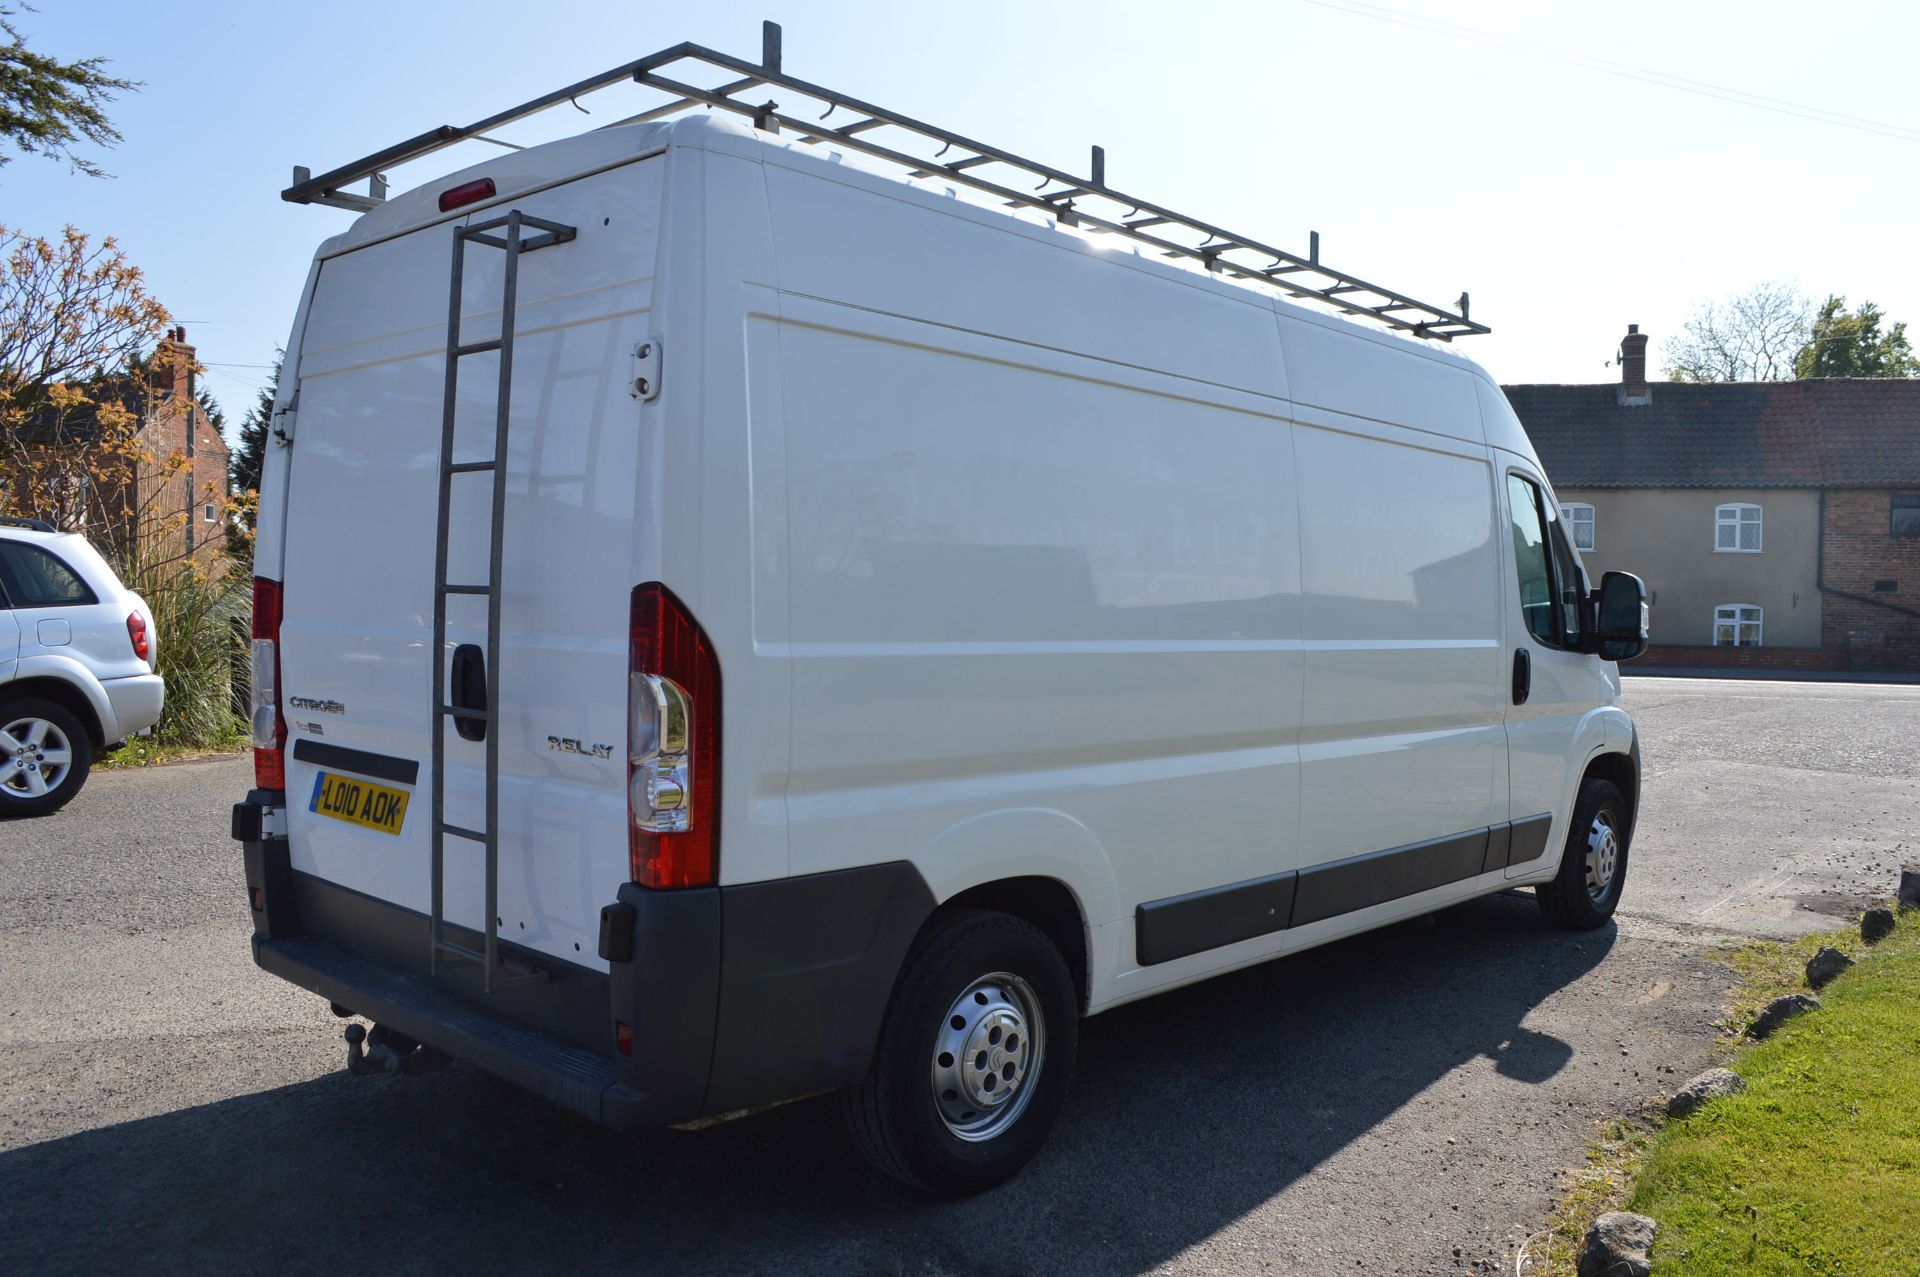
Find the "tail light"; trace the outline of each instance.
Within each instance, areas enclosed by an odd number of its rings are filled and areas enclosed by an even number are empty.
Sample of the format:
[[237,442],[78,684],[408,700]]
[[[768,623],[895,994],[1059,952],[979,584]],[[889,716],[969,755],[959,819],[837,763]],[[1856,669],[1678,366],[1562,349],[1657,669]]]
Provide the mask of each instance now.
[[138,659],[145,661],[149,659],[150,649],[146,619],[137,610],[130,613],[126,619],[126,626],[134,654]]
[[287,732],[280,709],[278,644],[282,614],[282,588],[279,583],[256,577],[253,584],[251,699],[250,720],[254,746],[256,785],[260,789],[285,790],[284,746]]
[[496,196],[496,187],[492,178],[482,178],[445,190],[438,198],[438,207],[440,212],[449,212],[457,208]]
[[717,660],[707,637],[677,598],[656,582],[636,588],[632,597],[630,634],[629,757],[630,864],[632,880],[649,888],[679,888],[712,885],[716,877],[719,772],[720,680]]

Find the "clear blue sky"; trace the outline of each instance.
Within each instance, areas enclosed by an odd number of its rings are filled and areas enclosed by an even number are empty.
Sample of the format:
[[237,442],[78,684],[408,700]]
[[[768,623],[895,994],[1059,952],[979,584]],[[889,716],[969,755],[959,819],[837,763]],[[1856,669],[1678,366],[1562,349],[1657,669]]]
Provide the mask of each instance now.
[[[1320,230],[1325,261],[1432,301],[1448,302],[1464,288],[1495,334],[1459,344],[1503,381],[1608,381],[1618,337],[1635,321],[1660,344],[1701,301],[1770,278],[1874,301],[1920,330],[1920,264],[1911,229],[1920,199],[1920,96],[1913,91],[1920,11],[1908,4],[1694,3],[1636,0],[1573,6],[1486,0],[1419,6],[1412,0],[1280,0],[1147,6],[1078,0],[933,6],[717,0],[694,6],[602,0],[304,5],[48,0],[16,20],[35,48],[65,56],[99,54],[146,87],[112,107],[125,143],[97,156],[115,180],[75,177],[54,161],[21,157],[0,171],[0,223],[50,236],[64,223],[118,237],[212,365],[209,386],[237,420],[286,334],[312,249],[352,214],[279,202],[293,163],[323,170],[440,123],[459,124],[685,38],[756,57],[761,17],[783,22],[787,70],[1074,171],[1091,143],[1105,145],[1114,186],[1292,248]],[[482,158],[484,147],[406,171],[405,184]],[[1805,107],[1873,123],[1850,127],[1803,117]],[[1791,110],[1756,108],[1752,96],[1793,104]],[[617,109],[601,95],[596,123]],[[545,129],[573,126],[563,111]]]

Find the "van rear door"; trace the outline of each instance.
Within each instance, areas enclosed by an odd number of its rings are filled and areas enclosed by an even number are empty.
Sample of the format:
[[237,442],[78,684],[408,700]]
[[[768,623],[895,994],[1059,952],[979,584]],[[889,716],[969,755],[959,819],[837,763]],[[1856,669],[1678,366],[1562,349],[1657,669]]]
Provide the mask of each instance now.
[[[578,229],[574,239],[520,257],[502,551],[500,699],[487,730],[499,733],[498,918],[502,939],[567,961],[596,965],[597,913],[627,874],[624,739],[640,405],[628,392],[630,352],[656,329],[654,291],[665,161],[656,154],[543,190],[509,169],[499,188],[535,186],[534,193],[474,208],[466,220],[483,221],[516,210]],[[339,887],[425,915],[430,903],[433,636],[436,526],[454,219],[443,219],[324,258],[304,328],[288,493],[280,654],[292,868]],[[484,470],[455,475],[449,513],[448,582],[488,581],[492,474]],[[492,450],[499,353],[466,356],[459,367],[455,461],[486,461]],[[464,250],[461,342],[498,335],[505,253],[476,243]],[[446,729],[446,820],[483,828],[486,744]],[[483,926],[484,852],[480,844],[446,839],[445,913],[453,925]],[[450,597],[445,662],[463,645],[487,646],[485,595]]]

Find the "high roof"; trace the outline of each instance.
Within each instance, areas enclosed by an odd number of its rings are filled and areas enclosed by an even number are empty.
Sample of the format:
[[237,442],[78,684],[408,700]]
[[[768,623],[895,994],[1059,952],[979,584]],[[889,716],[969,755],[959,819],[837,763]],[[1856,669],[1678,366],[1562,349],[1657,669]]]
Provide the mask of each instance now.
[[1622,405],[1619,384],[1504,386],[1505,391],[1553,483],[1560,488],[1733,488],[1920,487],[1920,379],[1885,378],[1718,383],[1652,383],[1650,404]]

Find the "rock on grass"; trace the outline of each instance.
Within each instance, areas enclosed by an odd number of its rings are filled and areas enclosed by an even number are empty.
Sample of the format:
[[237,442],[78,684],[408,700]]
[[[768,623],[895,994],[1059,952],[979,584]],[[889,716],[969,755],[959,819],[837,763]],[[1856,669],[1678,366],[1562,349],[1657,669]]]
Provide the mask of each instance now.
[[1768,1037],[1788,1020],[1810,1011],[1819,1009],[1821,1004],[1818,998],[1807,994],[1793,993],[1774,998],[1748,1028],[1748,1034],[1756,1040]]
[[1898,892],[1898,906],[1902,912],[1914,909],[1920,909],[1920,861],[1903,865]]
[[1819,990],[1853,965],[1853,959],[1841,951],[1831,946],[1822,946],[1807,963],[1805,972],[1808,985]]
[[1745,1090],[1745,1081],[1730,1070],[1723,1068],[1714,1068],[1700,1074],[1691,1079],[1669,1099],[1666,1110],[1669,1117],[1683,1118],[1692,1114],[1713,1099]]
[[1579,1277],[1649,1277],[1651,1270],[1650,1250],[1657,1226],[1654,1220],[1645,1216],[1626,1212],[1614,1212],[1599,1216],[1588,1231],[1577,1269]]
[[1890,909],[1883,907],[1876,907],[1867,910],[1862,914],[1860,926],[1862,938],[1868,943],[1875,943],[1893,932],[1895,924],[1894,915]]

